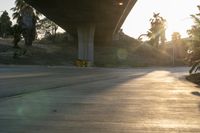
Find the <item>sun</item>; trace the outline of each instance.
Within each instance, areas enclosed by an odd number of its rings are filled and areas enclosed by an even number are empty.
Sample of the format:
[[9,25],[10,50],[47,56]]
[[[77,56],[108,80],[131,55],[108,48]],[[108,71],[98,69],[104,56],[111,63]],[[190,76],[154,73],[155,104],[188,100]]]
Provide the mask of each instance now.
[[166,37],[168,41],[171,40],[171,35],[175,32],[179,32],[183,38],[187,37],[187,30],[191,28],[193,22],[190,16],[192,14],[198,13],[199,12],[197,6],[198,5],[200,5],[200,2],[197,0],[158,0],[160,1],[154,0],[141,0],[136,3],[136,4],[129,15],[124,24],[123,27],[122,27],[125,33],[135,38],[137,38],[142,34],[148,33],[147,32],[150,27],[149,19],[153,17],[153,12],[161,14],[159,15],[166,19],[167,23],[166,24],[167,28],[166,29]]

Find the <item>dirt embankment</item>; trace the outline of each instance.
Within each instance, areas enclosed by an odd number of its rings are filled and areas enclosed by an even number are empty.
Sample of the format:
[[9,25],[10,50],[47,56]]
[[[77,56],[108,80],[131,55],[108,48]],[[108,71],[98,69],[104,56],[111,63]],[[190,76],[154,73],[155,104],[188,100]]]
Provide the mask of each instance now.
[[[10,64],[29,65],[70,65],[74,63],[72,61],[76,59],[76,55],[77,55],[76,51],[77,51],[75,47],[70,44],[45,44],[40,44],[36,42],[34,43],[32,47],[28,49],[27,53],[24,55],[20,54],[24,51],[25,48],[23,42],[20,42],[19,47],[20,45],[20,49],[13,48],[13,45],[11,40],[0,40],[0,64]],[[19,56],[18,56],[15,58],[13,58],[13,57],[16,52]]]
[[[151,45],[139,43],[137,40],[133,39],[126,39],[128,40],[113,41],[112,44],[100,45],[95,45],[95,52],[94,56],[95,60],[95,66],[108,67],[134,67],[155,66],[171,66],[173,62],[172,61],[172,54],[168,52],[164,49],[158,49],[151,46]],[[32,65],[73,65],[77,57],[77,44],[71,43],[69,42],[56,44],[54,43],[39,43],[35,42],[29,50],[26,55],[20,56],[17,58],[13,58],[13,54],[17,51],[12,46],[12,40],[4,40],[0,39],[0,64],[9,64]],[[23,42],[21,42],[20,45],[22,52],[24,48]],[[183,65],[182,61],[176,61],[177,65]]]

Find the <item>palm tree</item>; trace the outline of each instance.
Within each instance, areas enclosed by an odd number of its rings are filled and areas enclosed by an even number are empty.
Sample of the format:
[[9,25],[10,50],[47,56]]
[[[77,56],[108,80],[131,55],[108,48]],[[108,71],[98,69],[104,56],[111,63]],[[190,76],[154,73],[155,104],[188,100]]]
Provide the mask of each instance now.
[[[23,0],[15,0],[15,7],[14,7],[10,10],[14,11],[13,15],[13,19],[16,19],[17,20],[17,24],[20,29],[21,29],[19,33],[17,34],[23,34],[25,41],[25,45],[30,45],[31,47],[32,43],[32,42],[35,38],[37,33],[36,32],[36,26],[35,26],[39,17],[40,14],[35,9],[29,5]],[[27,10],[28,8],[30,12],[31,11],[34,15],[32,16],[33,18],[32,22],[34,26],[32,28],[30,32],[29,30],[31,29],[25,28],[23,30],[22,25],[23,27],[22,23],[21,19],[22,20],[24,11]],[[27,41],[27,37],[28,39],[30,41]],[[26,31],[28,30],[29,32]],[[29,42],[31,43],[26,43]],[[31,34],[28,34],[29,33]]]
[[[194,22],[194,25],[191,27],[192,28],[187,31],[190,37],[193,41],[193,42],[198,43],[200,42],[200,13],[199,13],[196,13],[198,14],[192,15],[191,16]],[[197,6],[199,10],[199,12],[200,12],[200,6]]]
[[18,23],[20,18],[20,13],[22,9],[26,6],[28,5],[22,0],[15,0],[15,7],[14,7],[10,9],[14,12],[13,15],[13,19],[16,19],[17,21]]
[[199,13],[195,14],[196,15],[191,15],[192,18],[194,22],[194,25],[187,31],[189,36],[192,40],[191,52],[190,52],[188,56],[188,60],[192,65],[192,67],[189,72],[191,72],[189,73],[195,72],[200,69],[200,5],[198,6],[197,6],[199,10]]
[[148,38],[149,36],[150,42],[151,42],[153,46],[158,47],[160,41],[162,43],[160,44],[164,44],[166,39],[165,38],[165,29],[166,31],[165,26],[166,21],[162,16],[161,18],[160,13],[154,13],[153,16],[154,17],[150,19],[151,27],[147,33]]
[[[15,0],[15,7],[14,7],[10,9],[14,12],[13,15],[13,19],[16,19],[19,24],[20,17],[20,14],[23,8],[28,6],[32,8],[31,6],[27,4],[24,0]],[[37,19],[38,20],[39,20],[39,16],[41,15],[38,11],[33,8],[35,15]]]

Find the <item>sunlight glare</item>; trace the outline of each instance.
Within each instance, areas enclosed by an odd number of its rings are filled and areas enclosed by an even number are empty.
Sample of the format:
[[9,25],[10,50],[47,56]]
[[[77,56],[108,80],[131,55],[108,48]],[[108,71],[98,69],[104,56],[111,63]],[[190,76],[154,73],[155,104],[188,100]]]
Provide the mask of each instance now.
[[158,13],[167,20],[167,25],[166,36],[167,40],[171,40],[171,36],[173,32],[180,32],[181,36],[183,37],[187,37],[187,35],[186,31],[190,28],[193,23],[193,22],[190,16],[192,14],[198,13],[198,10],[197,5],[200,5],[200,1],[196,0],[146,0],[139,0],[133,8],[122,27],[125,33],[137,39],[139,35],[147,33],[148,29],[150,28],[150,24],[149,19],[153,17],[153,12]]

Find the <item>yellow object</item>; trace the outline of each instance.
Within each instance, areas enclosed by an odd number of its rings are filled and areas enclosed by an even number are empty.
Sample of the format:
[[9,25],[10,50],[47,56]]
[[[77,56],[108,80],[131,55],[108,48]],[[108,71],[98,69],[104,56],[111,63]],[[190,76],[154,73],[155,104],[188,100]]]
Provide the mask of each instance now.
[[88,65],[88,61],[87,60],[83,60],[77,59],[75,63],[76,66],[79,67],[87,67]]

